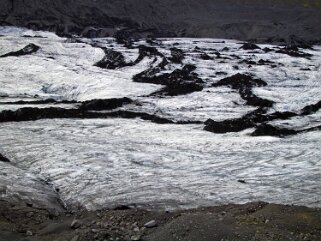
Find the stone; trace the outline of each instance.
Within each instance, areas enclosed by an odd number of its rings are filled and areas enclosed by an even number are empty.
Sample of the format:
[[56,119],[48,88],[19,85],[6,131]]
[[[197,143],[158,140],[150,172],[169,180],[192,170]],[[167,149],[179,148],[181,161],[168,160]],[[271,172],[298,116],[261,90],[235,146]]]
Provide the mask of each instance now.
[[77,229],[81,226],[81,222],[79,220],[75,219],[76,220],[73,220],[70,226],[72,229]]
[[30,218],[34,216],[34,212],[28,212],[26,215],[26,217]]
[[144,227],[149,228],[153,228],[157,226],[157,222],[154,220],[152,220],[144,224]]
[[133,241],[137,241],[141,240],[141,236],[139,235],[133,235],[132,237],[131,235],[131,240]]
[[78,241],[79,240],[79,236],[78,235],[74,236],[71,240],[72,241]]

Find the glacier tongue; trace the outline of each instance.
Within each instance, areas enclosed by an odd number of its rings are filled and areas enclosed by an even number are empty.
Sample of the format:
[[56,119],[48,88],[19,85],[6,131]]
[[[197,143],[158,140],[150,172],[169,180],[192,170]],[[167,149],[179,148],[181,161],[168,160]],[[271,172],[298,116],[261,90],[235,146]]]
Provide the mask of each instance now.
[[[133,76],[160,64],[162,60],[159,56],[147,56],[135,64],[119,69],[103,69],[93,65],[105,57],[104,48],[112,49],[122,54],[128,63],[134,62],[139,56],[138,45],[150,45],[143,40],[135,43],[132,49],[118,44],[112,39],[61,38],[51,33],[11,27],[0,27],[0,55],[19,50],[31,43],[41,47],[38,51],[29,55],[0,58],[0,112],[9,110],[16,111],[23,107],[77,109],[81,101],[128,97],[135,101],[116,110],[122,111],[148,113],[175,121],[189,121],[201,124],[158,124],[138,119],[111,118],[105,119],[48,119],[26,122],[12,122],[0,123],[0,152],[10,159],[10,163],[1,163],[0,184],[1,199],[30,202],[34,202],[39,206],[57,206],[62,203],[74,208],[81,207],[92,209],[116,206],[120,204],[134,204],[156,208],[182,208],[231,202],[238,203],[257,200],[321,207],[320,194],[321,178],[320,147],[320,131],[312,131],[284,138],[249,136],[253,129],[235,133],[215,134],[203,130],[204,122],[210,118],[217,122],[240,117],[258,108],[247,104],[238,92],[227,86],[215,87],[211,85],[222,79],[239,73],[251,75],[268,83],[264,87],[252,87],[253,94],[261,98],[270,100],[276,103],[265,114],[289,111],[298,114],[302,108],[316,103],[321,100],[321,45],[303,52],[312,54],[312,58],[298,58],[275,52],[281,47],[270,45],[260,45],[261,49],[251,51],[241,49],[242,43],[234,40],[200,39],[157,39],[155,46],[160,54],[170,60],[172,46],[183,50],[185,57],[182,64],[170,62],[156,76],[174,71],[188,64],[197,67],[193,73],[203,80],[204,90],[182,95],[167,96],[152,94],[162,89],[163,85],[133,82]],[[279,127],[299,129],[320,126],[320,110],[305,116],[298,115],[284,120],[277,119],[268,123]],[[40,105],[9,102],[43,100],[51,98],[59,102]],[[78,103],[61,103],[66,100],[73,100]],[[263,51],[264,47],[272,51]]]

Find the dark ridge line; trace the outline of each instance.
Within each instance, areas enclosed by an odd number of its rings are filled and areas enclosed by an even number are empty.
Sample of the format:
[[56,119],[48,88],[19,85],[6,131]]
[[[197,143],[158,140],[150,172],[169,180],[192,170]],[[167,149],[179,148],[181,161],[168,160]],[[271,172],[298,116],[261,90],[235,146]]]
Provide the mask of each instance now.
[[[311,131],[317,130],[321,130],[321,125],[319,126],[307,128],[305,129],[297,130],[286,128],[277,127],[270,124],[265,123],[256,127],[256,130],[250,135],[255,136],[267,136],[265,135],[283,137]],[[321,101],[320,101],[315,104],[312,104],[307,106],[300,110],[298,114],[295,116],[305,116],[310,115],[315,113],[321,109]]]
[[259,46],[252,43],[244,43],[240,48],[240,49],[249,50],[254,50],[261,49]]
[[165,58],[168,65],[168,62],[166,58],[163,54],[158,51],[156,47],[147,46],[143,45],[139,45],[141,46],[138,46],[139,51],[139,55],[137,59],[134,62],[134,64],[138,64],[140,62],[147,56],[151,57],[155,57],[157,56],[163,58],[163,62]]
[[29,35],[24,35],[20,37],[27,38],[34,38],[47,39],[47,37],[45,37],[37,35],[33,36]]
[[[286,46],[275,51],[275,53],[279,53],[288,55],[292,57],[297,57],[308,58],[312,57],[312,55],[304,52],[298,48],[314,50],[313,49],[312,45],[304,41],[301,41],[297,39],[292,39],[290,44]],[[252,43],[244,43],[240,48],[240,49],[249,50],[260,50],[262,49],[258,46]],[[272,50],[268,48],[264,48],[263,51],[268,52],[270,52],[274,50]],[[256,63],[254,62],[250,65],[262,65],[267,63]]]
[[0,58],[9,57],[17,57],[31,54],[37,52],[40,48],[40,47],[36,45],[31,43],[31,44],[26,45],[23,49],[16,51],[10,52],[6,54],[0,56]]
[[95,99],[87,101],[82,102],[80,106],[79,107],[80,110],[88,111],[89,110],[97,110],[95,111],[102,110],[110,110],[118,108],[123,106],[127,104],[130,104],[134,102],[132,99],[125,97],[124,98],[120,98],[102,99]]
[[292,112],[275,112],[271,114],[266,114],[269,108],[264,107],[253,111],[247,114],[240,118],[226,120],[220,121],[215,121],[209,118],[205,123],[204,130],[209,131],[214,133],[218,133],[239,132],[251,128],[257,127],[257,124],[263,123],[274,120],[280,119],[285,120],[291,117],[297,116],[297,114]]
[[203,122],[199,121],[176,121],[172,120],[162,117],[153,114],[149,114],[144,112],[136,112],[123,110],[119,110],[117,111],[108,113],[108,116],[111,117],[119,117],[127,119],[130,119],[139,118],[143,120],[147,120],[158,124],[179,124],[183,125],[188,124],[203,124]]
[[315,104],[309,105],[305,107],[301,110],[301,115],[309,115],[314,113],[321,109],[321,99],[319,102]]
[[157,56],[161,58],[163,58],[162,64],[159,66],[163,69],[168,63],[168,62],[165,56],[156,49],[158,48],[142,45],[140,45],[139,47],[138,45],[139,55],[135,61],[130,62],[126,62],[125,58],[123,54],[117,51],[109,49],[107,49],[101,48],[104,50],[105,54],[104,58],[93,65],[95,66],[107,69],[116,69],[131,66],[133,66],[139,63],[146,57],[155,57],[155,62]]
[[66,100],[58,101],[54,99],[45,99],[43,100],[26,101],[20,100],[21,101],[7,102],[0,102],[0,105],[24,105],[33,104],[37,105],[48,104],[76,104],[80,102],[74,101],[70,101]]
[[273,101],[265,99],[259,97],[254,94],[253,93],[251,89],[247,88],[241,88],[239,91],[239,93],[242,99],[246,101],[246,104],[251,106],[266,107],[272,107],[274,103]]
[[125,67],[130,65],[130,63],[126,63],[124,55],[121,53],[113,50],[105,49],[104,48],[105,56],[101,60],[94,64],[94,66],[106,69],[113,69]]
[[300,57],[309,59],[312,55],[299,50],[299,47],[294,45],[286,46],[283,48],[278,48],[280,49],[275,52],[278,53],[279,53],[288,55],[292,57]]
[[[273,102],[271,101],[260,98],[253,94],[252,89],[255,86],[266,86],[267,83],[258,79],[254,79],[250,76],[239,74],[225,78],[212,85],[213,87],[222,86],[229,86],[230,88],[238,90],[242,98],[247,101],[247,105],[259,106],[259,109],[249,113],[240,118],[221,121],[215,121],[209,118],[205,123],[204,130],[216,133],[239,132],[249,128],[258,128],[253,135],[267,135],[270,131],[272,135],[276,135],[283,136],[291,134],[299,133],[294,130],[284,129],[265,124],[267,122],[278,119],[288,119],[292,117],[299,116],[309,115],[321,109],[321,101],[315,104],[309,105],[303,108],[299,113],[289,112],[276,112],[271,114],[267,114],[268,108],[273,106]],[[261,123],[261,127],[257,125]]]
[[239,132],[251,128],[257,128],[252,134],[254,136],[269,136],[267,135],[283,137],[288,135],[292,135],[315,130],[321,130],[321,126],[308,128],[301,130],[293,130],[285,128],[275,127],[267,123],[267,122],[280,119],[281,120],[285,120],[289,119],[293,117],[310,115],[316,112],[321,109],[321,100],[318,103],[311,105],[306,106],[297,113],[293,112],[275,112],[270,114],[266,114],[269,108],[260,108],[249,113],[240,118],[232,119],[221,121],[215,121],[209,118],[205,123],[204,130],[209,131],[214,133],[218,133]]
[[268,124],[264,123],[266,124],[262,124],[256,127],[256,129],[252,134],[251,132],[251,136],[274,136],[282,138],[283,137],[294,135],[302,133],[310,132],[312,131],[321,130],[321,125],[304,129],[297,130],[285,128],[278,127]]
[[242,64],[246,64],[250,67],[255,66],[260,66],[267,65],[271,67],[272,68],[276,68],[278,66],[283,66],[283,64],[279,63],[275,63],[271,61],[267,60],[260,59],[258,62],[256,62],[252,60],[246,59],[244,59],[240,61],[237,63]]
[[51,107],[49,108],[30,108],[21,108],[15,111],[7,110],[0,112],[0,123],[9,122],[13,122],[34,121],[44,119],[77,119],[75,118],[84,119],[101,119],[116,118],[133,119],[138,118],[149,121],[159,124],[201,124],[204,122],[196,121],[175,121],[162,117],[153,114],[149,114],[144,112],[136,112],[123,110],[119,110],[110,112],[106,112],[86,111],[79,109],[68,109]]
[[256,127],[255,131],[252,134],[251,132],[251,136],[269,136],[284,137],[286,136],[298,134],[299,132],[297,131],[285,128],[276,127],[266,123],[265,123]]
[[95,99],[81,102],[72,100],[70,101],[66,100],[58,101],[54,99],[37,100],[31,101],[26,101],[20,100],[22,101],[8,102],[0,102],[0,105],[25,105],[32,104],[36,105],[49,104],[80,104],[79,108],[83,110],[110,110],[115,109],[124,105],[129,104],[135,102],[129,98],[125,97],[121,98],[101,99]]

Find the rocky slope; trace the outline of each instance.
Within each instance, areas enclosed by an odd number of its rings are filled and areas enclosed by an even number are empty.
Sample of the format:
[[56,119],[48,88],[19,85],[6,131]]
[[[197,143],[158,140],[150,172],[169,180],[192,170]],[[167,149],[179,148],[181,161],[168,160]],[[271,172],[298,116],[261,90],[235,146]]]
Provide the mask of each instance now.
[[74,33],[92,37],[97,36],[113,36],[117,30],[122,29],[140,37],[149,35],[166,37],[170,36],[207,37],[239,39],[243,40],[254,39],[258,41],[270,41],[274,42],[291,41],[294,35],[305,40],[314,41],[320,41],[321,28],[319,26],[321,19],[320,9],[321,1],[317,0],[294,1],[280,0],[259,1],[249,0],[216,0],[212,1],[204,0],[178,0],[174,1],[168,0],[112,0],[108,1],[102,0],[73,0],[67,1],[59,0],[55,1],[45,0],[1,0],[0,5],[0,25],[14,25],[54,31],[61,34]]

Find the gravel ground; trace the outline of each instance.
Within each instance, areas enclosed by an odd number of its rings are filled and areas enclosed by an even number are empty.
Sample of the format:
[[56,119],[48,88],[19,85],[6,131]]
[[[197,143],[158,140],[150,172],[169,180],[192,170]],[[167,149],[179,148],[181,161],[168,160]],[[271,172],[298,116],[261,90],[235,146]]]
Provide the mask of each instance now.
[[86,211],[70,212],[62,212],[36,209],[27,205],[13,205],[6,202],[0,202],[0,241],[69,241],[114,240],[171,241],[181,240],[182,241],[253,240],[320,240],[321,234],[321,210],[304,207],[279,205],[260,202],[241,205],[228,205],[171,212],[164,212],[133,209],[123,206],[113,210],[102,210],[91,212]]

